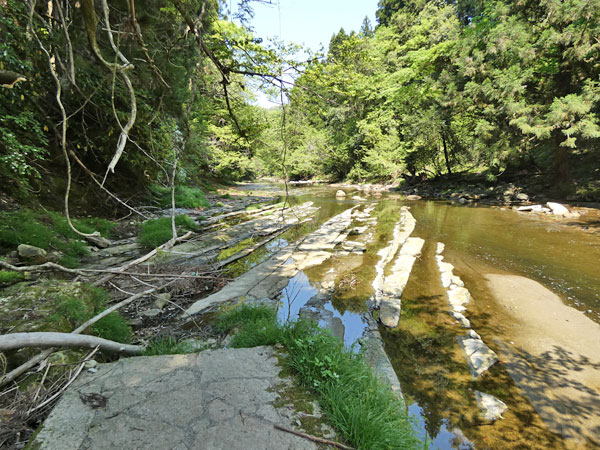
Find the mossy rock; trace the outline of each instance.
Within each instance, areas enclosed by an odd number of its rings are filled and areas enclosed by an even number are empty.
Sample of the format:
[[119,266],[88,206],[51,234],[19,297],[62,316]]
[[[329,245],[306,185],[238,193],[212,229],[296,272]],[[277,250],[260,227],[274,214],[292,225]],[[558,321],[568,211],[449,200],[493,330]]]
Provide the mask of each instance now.
[[0,333],[13,332],[25,332],[44,331],[71,332],[73,328],[63,321],[57,321],[55,315],[58,300],[62,298],[80,298],[84,296],[82,283],[51,280],[46,280],[39,282],[20,282],[0,291],[0,314],[3,318],[0,328]]

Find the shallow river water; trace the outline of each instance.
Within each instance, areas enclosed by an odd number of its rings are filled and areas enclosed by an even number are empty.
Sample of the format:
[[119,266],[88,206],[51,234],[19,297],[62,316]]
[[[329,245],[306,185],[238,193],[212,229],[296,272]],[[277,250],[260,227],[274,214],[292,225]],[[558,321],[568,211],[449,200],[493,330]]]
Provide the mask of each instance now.
[[[536,281],[560,297],[564,304],[584,313],[592,328],[600,323],[600,235],[592,222],[586,225],[592,228],[586,232],[558,221],[535,217],[506,208],[456,205],[445,202],[420,201],[408,202],[398,195],[387,193],[377,199],[349,189],[345,200],[335,199],[335,189],[324,187],[293,189],[289,201],[294,204],[311,200],[320,208],[315,220],[293,235],[284,235],[275,243],[278,247],[314,229],[328,219],[354,205],[362,210],[372,204],[377,222],[369,231],[372,235],[364,255],[335,256],[318,266],[299,272],[282,292],[279,314],[281,319],[295,318],[306,303],[318,293],[319,282],[333,268],[337,274],[335,292],[324,308],[331,313],[326,326],[337,328],[347,346],[355,348],[365,326],[362,316],[373,293],[372,283],[379,250],[388,244],[402,206],[409,206],[417,224],[412,235],[426,240],[421,255],[417,260],[402,296],[402,311],[399,326],[391,329],[380,327],[386,351],[400,380],[406,404],[419,434],[428,441],[428,448],[450,449],[459,448],[593,448],[600,443],[600,427],[587,428],[579,441],[565,440],[564,424],[549,426],[549,421],[562,419],[541,409],[549,405],[531,401],[536,390],[524,388],[517,372],[503,365],[510,352],[501,352],[501,348],[517,347],[513,319],[501,308],[502,299],[491,289],[486,276],[490,274],[518,276]],[[488,345],[499,353],[501,362],[475,380],[471,375],[465,357],[455,338],[463,331],[449,315],[446,294],[441,284],[435,257],[436,242],[446,244],[445,259],[452,263],[472,295],[468,316],[473,326]],[[474,397],[474,390],[484,391],[503,400],[509,408],[504,417],[493,424],[482,421]],[[580,386],[591,397],[578,413],[588,416],[600,415],[595,396],[600,396],[600,378],[590,386]],[[242,271],[266,258],[274,249],[266,249],[239,263]],[[579,360],[596,370],[600,369],[600,361]],[[351,200],[354,195],[365,197],[366,201]],[[542,378],[550,378],[552,374],[541,374]],[[262,186],[252,186],[252,190],[260,190]]]

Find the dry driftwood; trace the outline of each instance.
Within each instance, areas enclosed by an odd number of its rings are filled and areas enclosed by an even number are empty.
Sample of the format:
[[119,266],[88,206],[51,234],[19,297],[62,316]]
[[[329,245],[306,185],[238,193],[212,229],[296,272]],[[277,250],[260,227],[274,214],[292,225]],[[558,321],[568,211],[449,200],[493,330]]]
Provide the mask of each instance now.
[[[132,302],[146,295],[149,295],[173,284],[176,280],[172,280],[167,283],[162,285],[133,295],[116,304],[87,321],[71,332],[73,334],[80,334],[103,317]],[[23,364],[0,378],[0,387],[14,380],[22,374],[42,361],[50,355],[56,348],[51,348],[42,352]]]
[[301,432],[281,426],[282,425],[273,424],[274,428],[310,440],[314,442],[320,443],[328,445],[345,450],[356,450],[352,447],[350,447],[340,443],[330,440],[314,436]]
[[11,333],[0,336],[0,351],[6,351],[29,347],[37,347],[41,348],[54,347],[59,347],[76,348],[87,347],[91,348],[98,347],[102,351],[113,353],[119,353],[129,355],[139,355],[144,347],[125,344],[93,336],[69,333],[51,332],[30,332],[28,333]]
[[156,255],[159,251],[163,251],[169,249],[177,243],[187,239],[194,233],[190,231],[181,236],[175,239],[172,239],[155,249],[145,255],[122,266],[117,269],[114,269],[114,272],[100,279],[93,283],[96,287],[107,282],[113,278],[118,274],[126,271],[132,267],[145,261]]

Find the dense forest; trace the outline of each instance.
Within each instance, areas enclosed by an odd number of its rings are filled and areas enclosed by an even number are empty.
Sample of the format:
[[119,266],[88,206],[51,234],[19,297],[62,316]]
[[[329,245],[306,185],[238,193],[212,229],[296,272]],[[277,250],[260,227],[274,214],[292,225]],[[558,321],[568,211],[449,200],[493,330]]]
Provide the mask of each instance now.
[[[295,45],[262,41],[251,33],[252,0],[242,1],[233,12],[217,0],[151,0],[137,6],[134,0],[49,0],[1,0],[0,74],[2,85],[0,101],[0,190],[18,198],[66,184],[65,167],[71,168],[76,183],[107,191],[175,182],[192,185],[207,178],[232,181],[267,175],[290,178],[362,181],[397,181],[406,178],[431,178],[445,174],[477,173],[492,182],[504,174],[526,168],[547,174],[564,193],[594,199],[599,196],[600,78],[600,2],[595,0],[491,1],[380,0],[376,26],[365,19],[358,33],[341,30],[331,38],[327,54],[312,54]],[[262,109],[253,100],[258,88],[283,101],[280,108]]]

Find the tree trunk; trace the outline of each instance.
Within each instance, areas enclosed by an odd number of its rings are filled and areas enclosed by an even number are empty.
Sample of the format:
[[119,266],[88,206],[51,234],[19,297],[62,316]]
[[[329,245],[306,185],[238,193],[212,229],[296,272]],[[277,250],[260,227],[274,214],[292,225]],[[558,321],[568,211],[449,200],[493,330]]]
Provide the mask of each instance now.
[[449,175],[452,175],[451,165],[450,165],[446,138],[444,133],[442,133],[442,137],[444,154],[447,171]]
[[554,166],[556,177],[556,181],[557,185],[561,185],[566,183],[569,181],[569,177],[568,148],[560,145],[562,141],[563,137],[559,130],[555,135],[555,140],[556,146],[555,155]]

